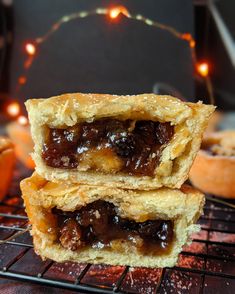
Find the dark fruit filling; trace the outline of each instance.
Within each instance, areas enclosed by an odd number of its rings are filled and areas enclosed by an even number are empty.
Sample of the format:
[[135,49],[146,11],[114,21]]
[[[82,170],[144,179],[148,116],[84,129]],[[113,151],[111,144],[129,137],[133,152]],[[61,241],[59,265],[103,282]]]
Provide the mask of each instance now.
[[63,247],[74,251],[87,245],[98,248],[109,247],[112,240],[128,240],[134,244],[140,252],[156,254],[169,250],[173,237],[173,225],[172,221],[156,220],[150,220],[143,222],[137,222],[123,218],[118,215],[114,205],[105,201],[98,200],[74,212],[65,212],[54,208],[52,211],[57,216],[59,225],[59,240]]
[[[69,169],[77,167],[84,160],[84,156],[93,150],[106,151],[102,156],[109,154],[106,150],[110,150],[119,160],[114,169],[112,166],[112,172],[120,171],[134,175],[139,175],[154,176],[154,172],[159,160],[163,148],[171,139],[174,133],[174,127],[167,123],[162,123],[150,121],[139,121],[135,122],[130,120],[124,121],[120,121],[112,119],[96,120],[91,123],[84,123],[65,129],[49,129],[49,133],[43,148],[42,156],[47,165],[52,167]],[[97,167],[97,163],[95,169],[102,171],[102,167]],[[100,161],[106,160],[104,156]],[[93,169],[92,165],[90,168]]]

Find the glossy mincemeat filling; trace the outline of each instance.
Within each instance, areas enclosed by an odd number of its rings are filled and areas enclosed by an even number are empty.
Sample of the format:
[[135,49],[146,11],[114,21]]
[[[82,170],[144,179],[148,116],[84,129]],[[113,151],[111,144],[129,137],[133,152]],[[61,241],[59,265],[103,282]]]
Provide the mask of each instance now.
[[173,136],[175,128],[168,123],[164,123],[149,121],[133,121],[131,120],[121,121],[113,119],[104,119],[102,120],[97,120],[91,123],[82,123],[75,126],[64,129],[49,128],[47,137],[43,147],[42,157],[47,165],[52,167],[70,169],[80,167],[86,170],[95,170],[108,173],[123,172],[132,175],[139,175],[154,176],[154,171],[158,164],[163,149]]
[[59,228],[59,234],[58,239],[62,246],[73,251],[75,251],[86,246],[90,246],[94,248],[110,248],[112,240],[129,241],[136,247],[138,251],[147,254],[152,254],[157,255],[160,253],[168,252],[170,250],[173,238],[173,222],[168,220],[150,220],[143,222],[137,222],[121,217],[117,214],[117,210],[113,204],[105,201],[98,200],[74,212],[66,212],[53,208],[52,213],[57,217]]

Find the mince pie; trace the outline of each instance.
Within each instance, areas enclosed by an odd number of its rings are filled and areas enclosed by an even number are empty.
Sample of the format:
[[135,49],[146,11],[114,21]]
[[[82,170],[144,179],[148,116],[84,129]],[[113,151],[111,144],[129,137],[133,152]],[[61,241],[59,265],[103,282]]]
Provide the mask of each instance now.
[[205,192],[223,197],[230,198],[235,198],[235,131],[231,130],[227,131],[216,132],[208,134],[204,139],[202,143],[202,147],[198,154],[190,171],[190,179],[195,186]]
[[151,94],[145,94],[129,96],[123,96],[103,94],[86,94],[76,93],[58,96],[47,99],[32,99],[27,101],[26,105],[30,118],[32,136],[35,144],[33,158],[36,164],[36,171],[48,180],[55,181],[62,180],[82,184],[145,190],[158,188],[164,186],[178,189],[186,179],[192,163],[200,146],[202,134],[215,107],[199,103],[186,103],[169,96],[162,96]]
[[71,261],[90,263],[104,263],[114,265],[122,265],[152,267],[174,266],[182,247],[189,242],[191,233],[198,231],[199,226],[195,224],[201,214],[204,203],[204,195],[189,186],[183,186],[180,190],[165,188],[150,191],[132,190],[127,190],[102,186],[93,186],[66,183],[65,181],[54,183],[48,181],[35,173],[31,177],[22,181],[21,186],[26,209],[32,228],[33,241],[36,252],[43,258],[49,258],[58,262]]

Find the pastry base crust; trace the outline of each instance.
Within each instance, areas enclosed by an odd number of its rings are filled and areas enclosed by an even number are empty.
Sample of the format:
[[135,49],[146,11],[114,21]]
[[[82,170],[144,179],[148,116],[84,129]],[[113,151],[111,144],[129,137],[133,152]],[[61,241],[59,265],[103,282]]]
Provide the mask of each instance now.
[[[36,174],[31,177],[20,182],[27,213],[32,225],[32,232],[36,252],[43,258],[49,258],[58,262],[69,261],[96,263],[104,263],[114,265],[124,265],[150,267],[159,267],[174,266],[177,261],[178,255],[184,245],[190,242],[190,234],[199,230],[199,226],[195,224],[202,212],[205,199],[203,194],[188,186],[183,186],[180,190],[164,188],[158,190],[148,191],[140,191],[124,190],[116,188],[107,188],[102,186],[92,187],[84,185],[48,182]],[[111,202],[118,208],[120,216],[141,222],[151,219],[173,220],[174,224],[174,239],[170,250],[166,253],[158,256],[152,255],[144,255],[138,252],[136,248],[129,242],[120,243],[116,242],[109,248],[102,249],[88,248],[83,248],[78,251],[73,251],[63,248],[61,244],[57,242],[55,216],[49,212],[54,207],[67,211],[73,211],[81,207],[99,199]]]

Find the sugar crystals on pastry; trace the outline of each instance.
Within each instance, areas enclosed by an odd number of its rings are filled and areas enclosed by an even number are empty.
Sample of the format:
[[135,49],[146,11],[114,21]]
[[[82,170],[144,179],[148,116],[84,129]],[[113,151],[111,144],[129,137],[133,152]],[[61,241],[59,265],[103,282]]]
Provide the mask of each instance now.
[[63,182],[57,183],[49,182],[35,173],[31,178],[26,179],[21,182],[21,187],[26,209],[32,228],[34,247],[37,253],[44,258],[49,258],[58,262],[69,261],[96,263],[104,263],[114,265],[123,265],[153,267],[159,267],[174,266],[182,247],[189,242],[191,233],[198,231],[199,226],[195,224],[201,214],[204,203],[204,195],[189,186],[183,186],[181,190],[165,188],[150,191],[128,190],[117,188],[109,188],[102,186],[91,186],[75,184],[70,184]]
[[36,164],[36,171],[49,180],[56,181],[63,180],[85,184],[100,185],[133,189],[151,189],[163,186],[172,187],[180,187],[187,177],[188,172],[201,143],[201,136],[215,107],[199,103],[185,103],[173,97],[150,94],[127,96],[122,96],[102,94],[86,94],[77,93],[58,96],[47,99],[32,99],[25,102],[29,115],[32,135],[35,145],[33,157]]

